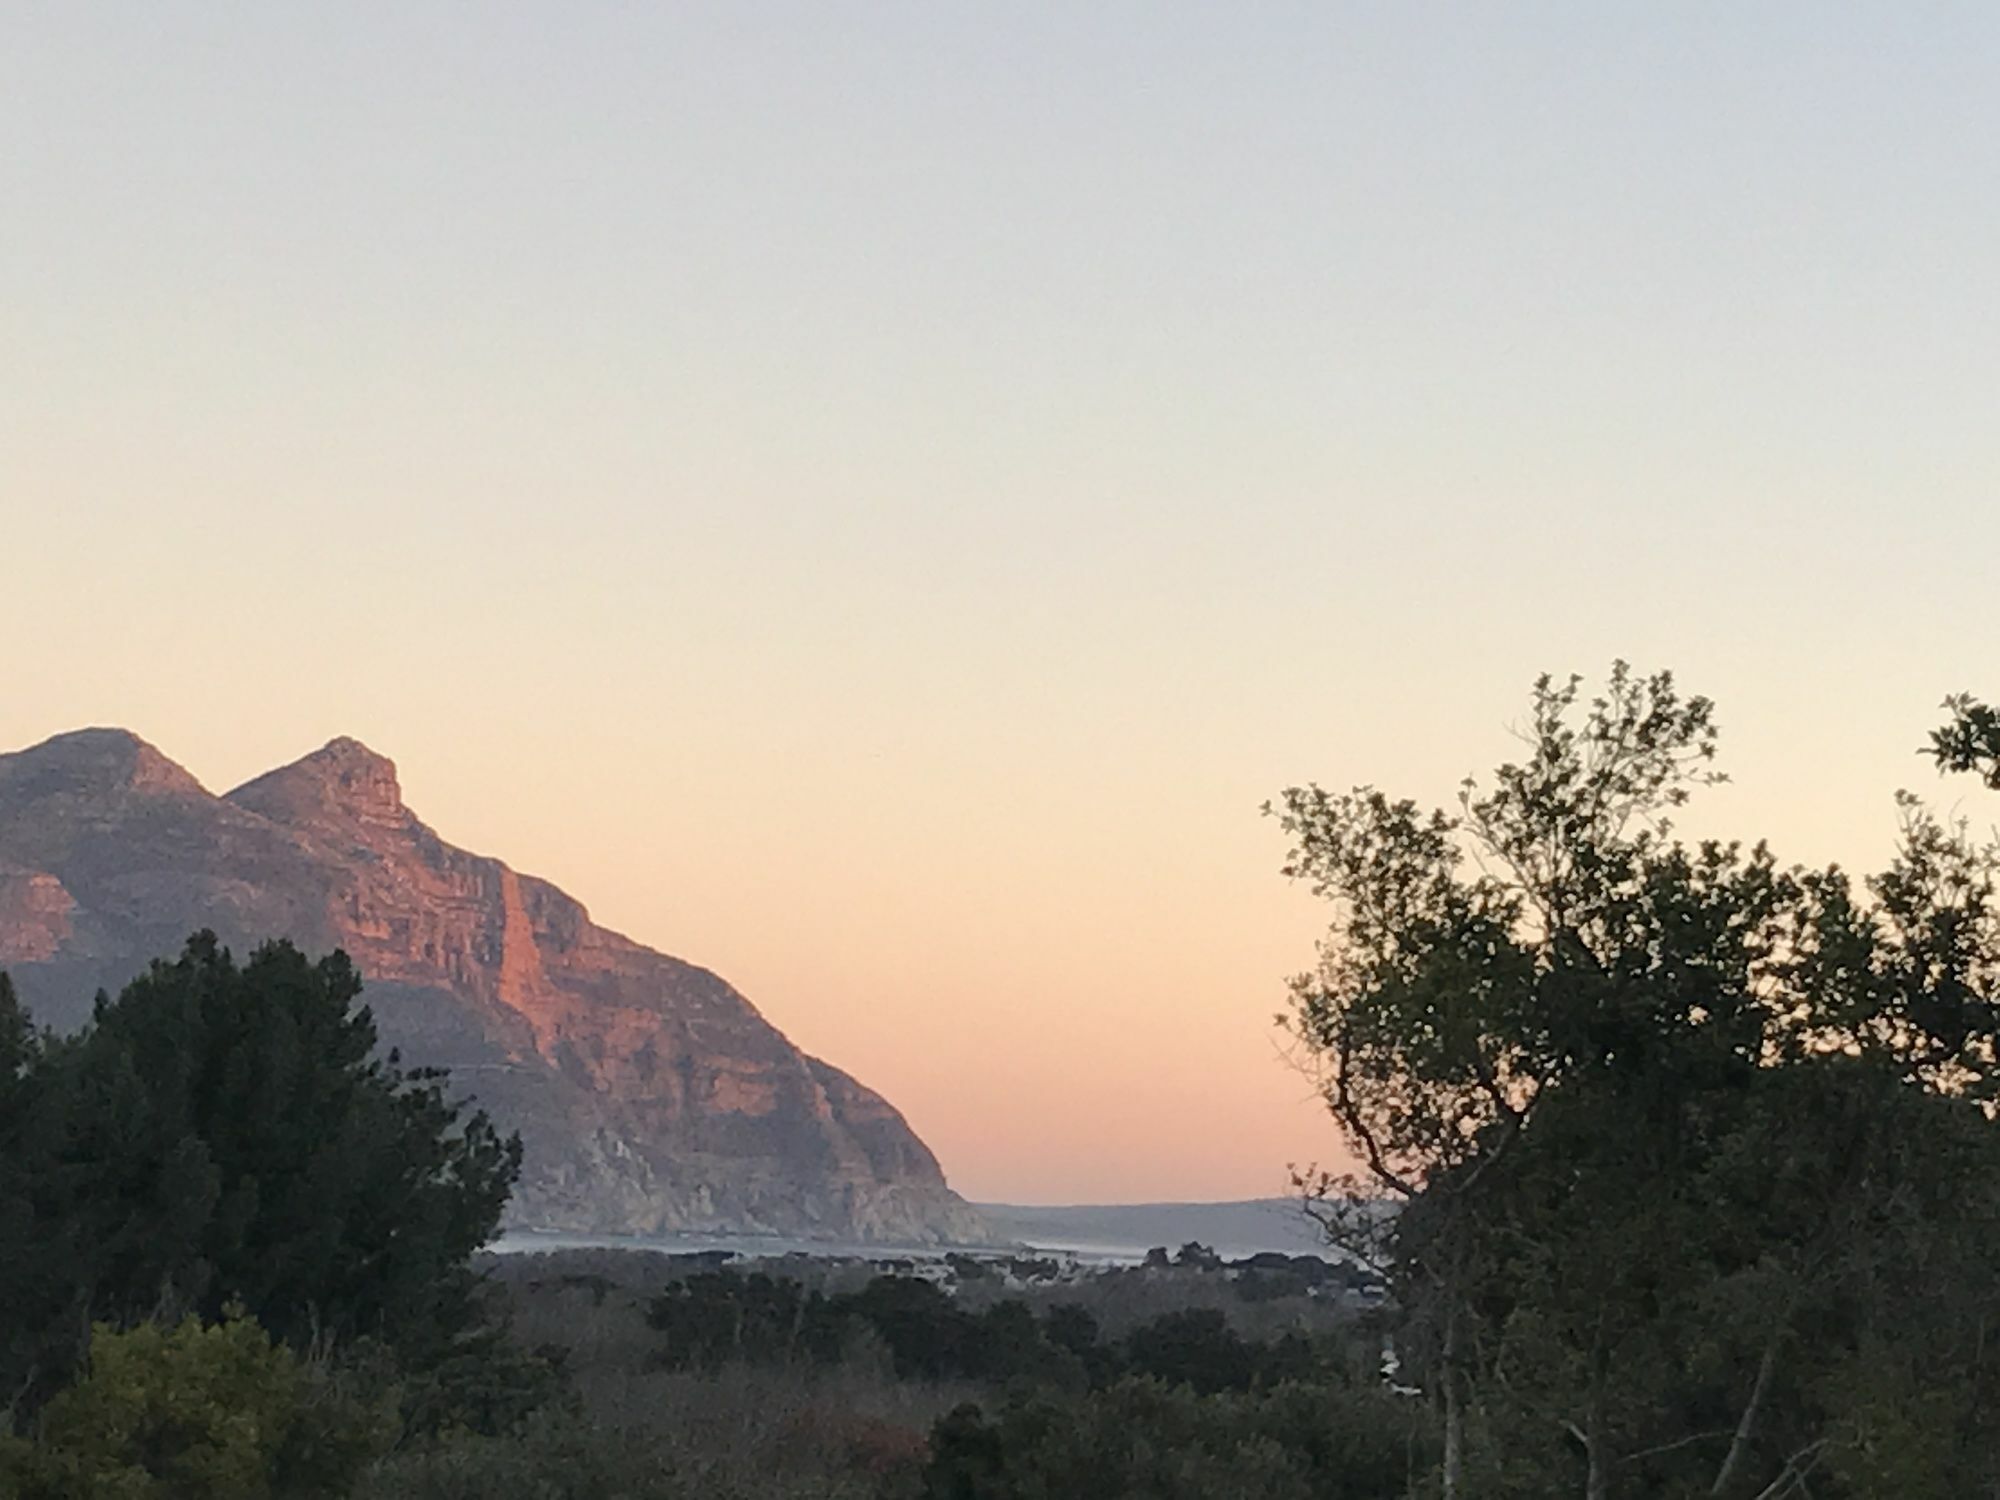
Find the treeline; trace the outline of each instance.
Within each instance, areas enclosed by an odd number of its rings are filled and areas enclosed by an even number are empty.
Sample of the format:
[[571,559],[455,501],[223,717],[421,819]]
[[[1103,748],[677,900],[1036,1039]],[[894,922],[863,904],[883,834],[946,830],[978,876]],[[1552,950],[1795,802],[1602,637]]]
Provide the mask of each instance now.
[[1098,1318],[1080,1302],[1061,1302],[1039,1312],[1020,1298],[1003,1298],[975,1312],[924,1278],[880,1275],[858,1292],[827,1294],[784,1277],[719,1271],[693,1275],[666,1288],[650,1302],[646,1322],[664,1337],[658,1361],[665,1368],[715,1370],[731,1360],[828,1366],[878,1347],[899,1379],[958,1380],[1074,1391],[1101,1387],[1128,1376],[1156,1379],[1207,1394],[1268,1388],[1289,1381],[1352,1377],[1357,1371],[1350,1342],[1292,1331],[1270,1341],[1246,1338],[1215,1308],[1170,1311],[1110,1340],[1102,1336]]
[[1059,1302],[1039,1310],[1012,1296],[972,1311],[926,1279],[880,1276],[858,1291],[828,1294],[772,1274],[717,1271],[691,1275],[651,1299],[646,1322],[663,1337],[657,1360],[667,1368],[718,1371],[733,1362],[851,1368],[879,1356],[901,1381],[977,1383],[996,1399],[957,1406],[934,1426],[915,1493],[932,1500],[1006,1500],[1033,1495],[1150,1495],[1166,1500],[1235,1494],[1392,1500],[1427,1468],[1436,1439],[1427,1409],[1384,1388],[1379,1373],[1379,1334],[1372,1328],[1246,1338],[1218,1308],[1172,1310],[1106,1339],[1094,1314],[1081,1302]]

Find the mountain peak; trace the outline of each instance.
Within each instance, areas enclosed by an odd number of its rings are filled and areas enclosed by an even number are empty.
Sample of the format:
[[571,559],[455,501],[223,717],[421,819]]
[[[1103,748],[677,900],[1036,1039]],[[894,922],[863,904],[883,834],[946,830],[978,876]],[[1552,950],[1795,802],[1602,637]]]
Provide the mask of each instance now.
[[386,778],[392,785],[396,780],[396,769],[393,761],[353,737],[339,736],[294,764],[299,766],[316,765],[342,775],[362,774],[372,778]]
[[136,734],[118,727],[92,727],[64,733],[11,755],[0,755],[0,781],[16,792],[39,794],[123,792],[168,795],[202,794],[204,790],[195,777]]
[[394,762],[354,738],[343,736],[292,763],[261,776],[228,794],[229,801],[283,823],[332,814],[372,821],[402,822],[407,815]]
[[83,1022],[92,993],[117,986],[191,931],[208,928],[240,952],[281,936],[314,953],[342,949],[366,979],[379,1039],[418,1066],[451,1067],[503,1130],[520,1132],[526,1154],[510,1222],[558,1230],[629,1234],[697,1230],[915,1242],[985,1237],[976,1215],[950,1190],[934,1156],[889,1103],[843,1072],[801,1052],[719,976],[600,928],[562,891],[446,843],[405,808],[393,763],[353,738],[340,738],[217,799],[134,735],[96,729],[0,758],[0,967],[12,967],[38,1017]]

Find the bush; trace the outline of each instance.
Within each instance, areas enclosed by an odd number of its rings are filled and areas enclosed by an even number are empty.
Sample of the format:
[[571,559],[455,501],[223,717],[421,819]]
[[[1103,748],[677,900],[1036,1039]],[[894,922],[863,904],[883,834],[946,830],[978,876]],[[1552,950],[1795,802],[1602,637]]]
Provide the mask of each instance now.
[[1433,1449],[1424,1412],[1372,1390],[1294,1385],[1251,1396],[1207,1396],[1136,1378],[1068,1404],[1040,1398],[1014,1402],[991,1420],[975,1405],[962,1406],[940,1421],[932,1436],[933,1457],[924,1475],[923,1500],[1038,1500],[1051,1496],[1089,1496],[1096,1500],[1214,1500],[1247,1495],[1262,1500],[1399,1500]]
[[547,1345],[529,1349],[514,1341],[504,1325],[494,1324],[458,1341],[449,1351],[423,1360],[419,1368],[402,1379],[401,1415],[405,1434],[428,1436],[450,1433],[496,1436],[516,1430],[540,1411],[569,1411],[575,1403],[565,1350]]
[[190,1318],[171,1329],[149,1324],[121,1333],[100,1324],[91,1337],[88,1373],[46,1405],[37,1443],[16,1442],[0,1454],[0,1491],[25,1500],[134,1500],[186,1496],[209,1500],[304,1500],[347,1495],[360,1471],[393,1437],[394,1421],[384,1403],[370,1406],[345,1393],[323,1371],[307,1366],[247,1318],[237,1316],[212,1327]]
[[699,1492],[679,1479],[667,1459],[645,1440],[566,1420],[543,1417],[506,1436],[468,1436],[434,1442],[382,1459],[368,1475],[365,1493],[372,1500],[614,1500],[691,1500]]

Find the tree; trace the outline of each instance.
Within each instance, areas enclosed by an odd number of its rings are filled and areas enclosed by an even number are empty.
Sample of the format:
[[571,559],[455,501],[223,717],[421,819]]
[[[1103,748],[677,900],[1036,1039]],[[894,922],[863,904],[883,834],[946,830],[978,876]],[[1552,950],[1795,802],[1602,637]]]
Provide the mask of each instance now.
[[[1624,1071],[1642,1053],[1648,998],[1616,983],[1627,911],[1648,889],[1641,872],[1665,833],[1664,816],[1710,775],[1716,736],[1707,699],[1682,699],[1668,676],[1637,680],[1621,665],[1575,727],[1579,682],[1535,684],[1525,762],[1501,766],[1488,793],[1466,782],[1457,815],[1424,811],[1367,787],[1336,797],[1314,786],[1286,791],[1276,812],[1295,847],[1284,871],[1336,905],[1336,918],[1317,971],[1293,981],[1295,1035],[1322,1070],[1325,1099],[1367,1174],[1365,1181],[1318,1183],[1323,1202],[1334,1189],[1388,1196],[1419,1212],[1393,1218],[1367,1210],[1331,1226],[1371,1256],[1378,1233],[1392,1231],[1400,1294],[1414,1321],[1446,1427],[1442,1482],[1447,1498],[1461,1493],[1466,1435],[1466,1341],[1479,1195],[1548,1096],[1596,1071]],[[1735,851],[1715,851],[1702,868],[1712,882],[1739,878]],[[1754,885],[1769,873],[1759,859],[1747,877]]]
[[0,971],[0,1108],[6,1108],[19,1085],[21,1075],[35,1056],[35,1038],[28,1017],[20,1005],[10,977]]
[[[1675,841],[1670,818],[1715,773],[1712,705],[1617,664],[1601,696],[1582,703],[1577,680],[1536,684],[1523,759],[1464,789],[1457,813],[1425,812],[1366,787],[1338,798],[1313,787],[1286,792],[1279,813],[1295,847],[1286,869],[1336,905],[1318,969],[1294,982],[1293,1028],[1362,1172],[1314,1182],[1332,1230],[1387,1263],[1402,1312],[1407,1366],[1441,1406],[1443,1493],[1548,1494],[1577,1483],[1586,1496],[1781,1493],[1801,1463],[1838,1473],[1838,1456],[1862,1451],[1853,1397],[1808,1374],[1855,1365],[1869,1340],[1895,1339],[1892,1265],[1923,1252],[1949,1259],[1970,1303],[1985,1306],[1993,1263],[1974,1228],[1981,1184],[2000,1168],[1988,1119],[1995,1036],[1992,872],[1962,838],[1907,803],[1903,856],[1861,895],[1839,871],[1781,870],[1764,846]],[[1401,1205],[1394,1214],[1350,1205],[1363,1190]]]
[[27,1395],[34,1364],[31,1353],[34,1340],[27,1332],[37,1312],[53,1299],[46,1281],[50,1268],[34,1214],[32,1158],[22,1147],[35,1110],[32,1070],[39,1056],[39,1044],[8,977],[0,972],[0,1265],[9,1269],[0,1279],[0,1434],[8,1431],[16,1407]]
[[210,1323],[238,1303],[281,1340],[298,1348],[323,1340],[379,1339],[414,1360],[439,1359],[480,1320],[466,1259],[492,1236],[519,1164],[519,1140],[502,1139],[486,1118],[447,1099],[443,1075],[376,1056],[376,1033],[352,964],[338,952],[314,963],[286,942],[260,947],[244,965],[204,932],[173,963],[157,962],[114,1001],[101,996],[92,1021],[77,1038],[44,1043],[15,1084],[33,1090],[32,1107],[0,1115],[0,1154],[12,1161],[16,1207],[32,1226],[36,1249],[9,1318],[32,1336],[9,1349],[8,1381],[51,1390],[75,1356],[91,1319],[122,1326],[190,1311]]

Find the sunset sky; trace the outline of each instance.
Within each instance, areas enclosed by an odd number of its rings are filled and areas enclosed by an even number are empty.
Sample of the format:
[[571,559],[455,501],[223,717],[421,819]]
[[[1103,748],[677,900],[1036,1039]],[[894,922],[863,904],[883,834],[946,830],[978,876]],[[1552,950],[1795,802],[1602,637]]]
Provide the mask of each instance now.
[[1729,772],[1696,825],[1771,838],[1783,857],[1871,866],[1887,855],[1899,785],[1993,820],[2000,800],[1936,777],[1914,756],[1947,691],[2000,689],[2000,6],[1389,4],[16,5],[0,0],[0,750],[93,722],[137,730],[218,790],[348,733],[398,760],[408,801],[447,838],[559,882],[613,928],[724,973],[785,1031],[897,1102],[969,1197],[1040,1202],[1265,1196],[1338,1142],[1271,1026],[1322,922],[1258,804],[1291,782],[1372,783],[1433,801],[1502,756],[1536,672],[1667,666],[1719,702]]

